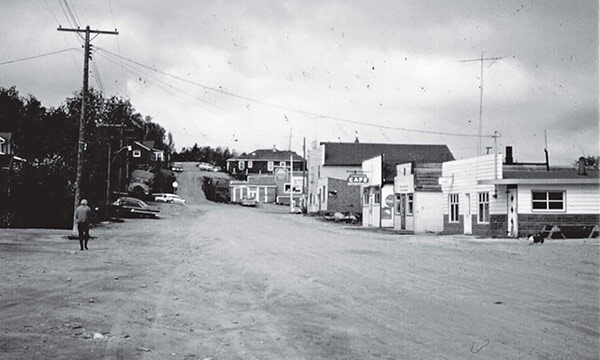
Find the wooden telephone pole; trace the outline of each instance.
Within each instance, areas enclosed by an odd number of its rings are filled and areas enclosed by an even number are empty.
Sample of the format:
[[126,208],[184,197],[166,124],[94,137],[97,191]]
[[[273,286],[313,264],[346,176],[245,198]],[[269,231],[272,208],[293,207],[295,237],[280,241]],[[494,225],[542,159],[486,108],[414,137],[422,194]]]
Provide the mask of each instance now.
[[482,111],[483,89],[483,61],[492,61],[492,63],[498,60],[502,59],[502,57],[497,57],[483,58],[484,51],[481,52],[481,57],[477,59],[461,60],[459,62],[471,62],[478,61],[481,63],[480,78],[480,103],[479,116],[478,135],[478,139],[477,156],[482,155]]
[[[76,209],[79,204],[82,191],[81,188],[84,162],[85,140],[86,112],[86,102],[88,93],[89,61],[91,57],[90,54],[90,34],[92,33],[98,35],[103,34],[118,35],[118,31],[110,31],[90,30],[89,25],[84,29],[76,28],[78,29],[63,28],[59,26],[58,31],[65,31],[79,33],[85,33],[84,56],[83,86],[82,93],[82,103],[79,127],[78,152],[74,202],[74,209]],[[74,210],[73,221],[73,237],[78,235],[77,225],[75,221],[75,212]]]

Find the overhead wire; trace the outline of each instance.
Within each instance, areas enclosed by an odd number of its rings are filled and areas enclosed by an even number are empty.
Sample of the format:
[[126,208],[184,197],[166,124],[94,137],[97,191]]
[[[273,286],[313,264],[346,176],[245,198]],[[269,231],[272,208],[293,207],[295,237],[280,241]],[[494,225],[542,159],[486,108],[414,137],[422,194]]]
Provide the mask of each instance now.
[[[157,78],[153,78],[151,80],[149,75],[123,61],[117,57],[112,57],[105,53],[100,54],[109,61],[125,70],[129,71],[140,79],[163,90],[164,91],[176,97],[180,100],[189,104],[197,107],[229,122],[233,122],[233,120],[215,111],[200,105],[196,102],[188,100],[175,92],[175,90],[188,97],[214,107],[223,111],[223,108],[217,105],[211,103],[203,99],[190,94],[189,93],[166,82]],[[279,135],[279,134],[274,131],[270,128],[259,128],[245,123],[242,125],[252,129]],[[195,121],[194,125],[200,132],[201,130]]]
[[[119,58],[109,54],[103,53],[98,53],[103,57],[116,64],[122,69],[127,70],[131,72],[135,75],[141,78],[143,77],[144,79],[149,80],[150,75],[142,70],[135,70],[136,68],[124,62]],[[183,94],[196,100],[219,109],[223,111],[223,108],[215,104],[209,102],[204,99],[197,97],[158,78],[153,78],[155,81],[159,82],[163,85],[178,91]]]
[[237,94],[226,90],[216,88],[186,79],[180,77],[157,69],[126,57],[118,55],[102,48],[98,47],[99,51],[110,53],[132,63],[180,81],[204,88],[204,89],[230,96],[236,98],[267,106],[295,112],[310,116],[316,116],[320,118],[334,120],[345,123],[348,123],[377,128],[402,131],[436,135],[467,137],[492,137],[489,135],[483,135],[460,133],[456,133],[428,130],[415,129],[409,128],[383,125],[370,123],[344,118],[317,113],[267,102]]
[[[68,0],[63,0],[64,4],[63,12],[69,21],[71,23],[79,29],[81,27],[81,23],[78,15],[74,7],[69,4]],[[92,74],[98,88],[101,93],[104,93],[104,88],[102,83],[100,74],[98,66],[95,61],[92,60]],[[84,41],[79,33],[77,33],[78,37],[77,38],[82,45],[84,45]],[[90,42],[99,35],[97,34],[90,40]],[[64,11],[65,7],[68,11]]]
[[30,60],[47,56],[53,55],[70,51],[75,50],[79,50],[76,48],[67,48],[69,49],[65,49],[47,53],[32,56],[18,59],[11,60],[3,62],[0,62],[0,65],[4,65],[18,62]]
[[[46,7],[56,22],[59,27],[61,26],[60,22],[57,17],[54,13],[46,0],[43,0],[44,4],[45,2]],[[82,74],[82,71],[79,66],[73,54],[71,52],[70,56],[72,60],[75,67],[80,74]],[[67,46],[70,46],[69,42],[65,34],[63,33],[62,35],[64,39]]]
[[[109,7],[113,24],[115,30],[116,32],[117,27],[114,14],[113,8],[111,0],[108,0]],[[117,43],[117,49],[119,56],[121,56],[120,41],[118,36],[116,37]],[[121,67],[121,72],[122,78],[125,78],[124,71]]]

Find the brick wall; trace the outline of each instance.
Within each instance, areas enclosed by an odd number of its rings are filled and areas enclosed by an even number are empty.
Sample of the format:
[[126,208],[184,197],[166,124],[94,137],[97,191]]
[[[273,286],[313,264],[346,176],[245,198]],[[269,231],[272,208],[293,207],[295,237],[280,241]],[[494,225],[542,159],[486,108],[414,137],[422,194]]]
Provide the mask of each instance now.
[[496,215],[490,214],[490,220],[488,224],[477,224],[477,215],[473,215],[472,224],[473,235],[485,237],[498,238],[503,238],[507,237],[507,215]]
[[348,186],[346,180],[342,180],[330,178],[328,180],[328,187],[327,212],[339,212],[343,213],[347,212],[351,212],[355,214],[362,213],[361,194],[360,192],[361,186]]
[[562,213],[560,214],[518,214],[518,220],[519,236],[527,236],[525,235],[536,233],[542,230],[545,225],[554,225],[563,226],[567,225],[572,226],[593,226],[600,223],[600,214],[568,214]]
[[462,234],[464,233],[464,229],[463,216],[459,216],[459,221],[455,223],[450,223],[449,220],[449,216],[448,214],[444,214],[443,227],[443,233],[446,234]]

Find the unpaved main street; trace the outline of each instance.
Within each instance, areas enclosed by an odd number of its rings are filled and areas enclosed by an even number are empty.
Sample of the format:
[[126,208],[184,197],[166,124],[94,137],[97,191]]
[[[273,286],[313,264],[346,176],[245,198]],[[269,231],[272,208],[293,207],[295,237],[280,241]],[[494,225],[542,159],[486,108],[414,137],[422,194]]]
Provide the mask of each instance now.
[[0,230],[0,359],[474,359],[597,359],[599,355],[599,239],[548,242],[542,246],[529,246],[527,242],[463,237],[402,236],[364,231],[286,213],[284,207],[264,206],[256,209],[205,202],[200,191],[200,173],[189,165],[179,177],[181,195],[188,200],[189,206],[163,205],[160,220],[129,220],[92,229],[90,251],[79,252],[77,243],[66,239],[64,230]]

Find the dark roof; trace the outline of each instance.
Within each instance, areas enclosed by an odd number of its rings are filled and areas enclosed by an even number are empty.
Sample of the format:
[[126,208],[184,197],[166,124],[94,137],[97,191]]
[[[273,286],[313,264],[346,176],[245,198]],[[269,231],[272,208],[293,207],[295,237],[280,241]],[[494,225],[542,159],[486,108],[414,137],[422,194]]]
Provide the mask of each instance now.
[[365,143],[345,143],[323,142],[320,144],[325,145],[325,160],[324,165],[337,166],[361,166],[363,161],[379,155],[383,153],[385,162],[394,164],[413,162],[441,162],[454,160],[454,157],[446,145],[431,145],[397,144]]
[[142,144],[147,147],[153,150],[158,150],[160,149],[156,149],[154,148],[155,142],[156,141],[143,141]]
[[598,178],[600,174],[599,170],[586,168],[587,175],[577,175],[577,167],[571,167],[567,166],[561,167],[551,167],[549,172],[544,165],[540,166],[514,165],[503,165],[502,179],[563,179],[586,178]]
[[273,149],[257,149],[250,153],[245,153],[228,159],[228,161],[247,160],[253,160],[276,161],[289,161],[292,155],[294,161],[303,161],[302,157],[292,151],[279,150]]

